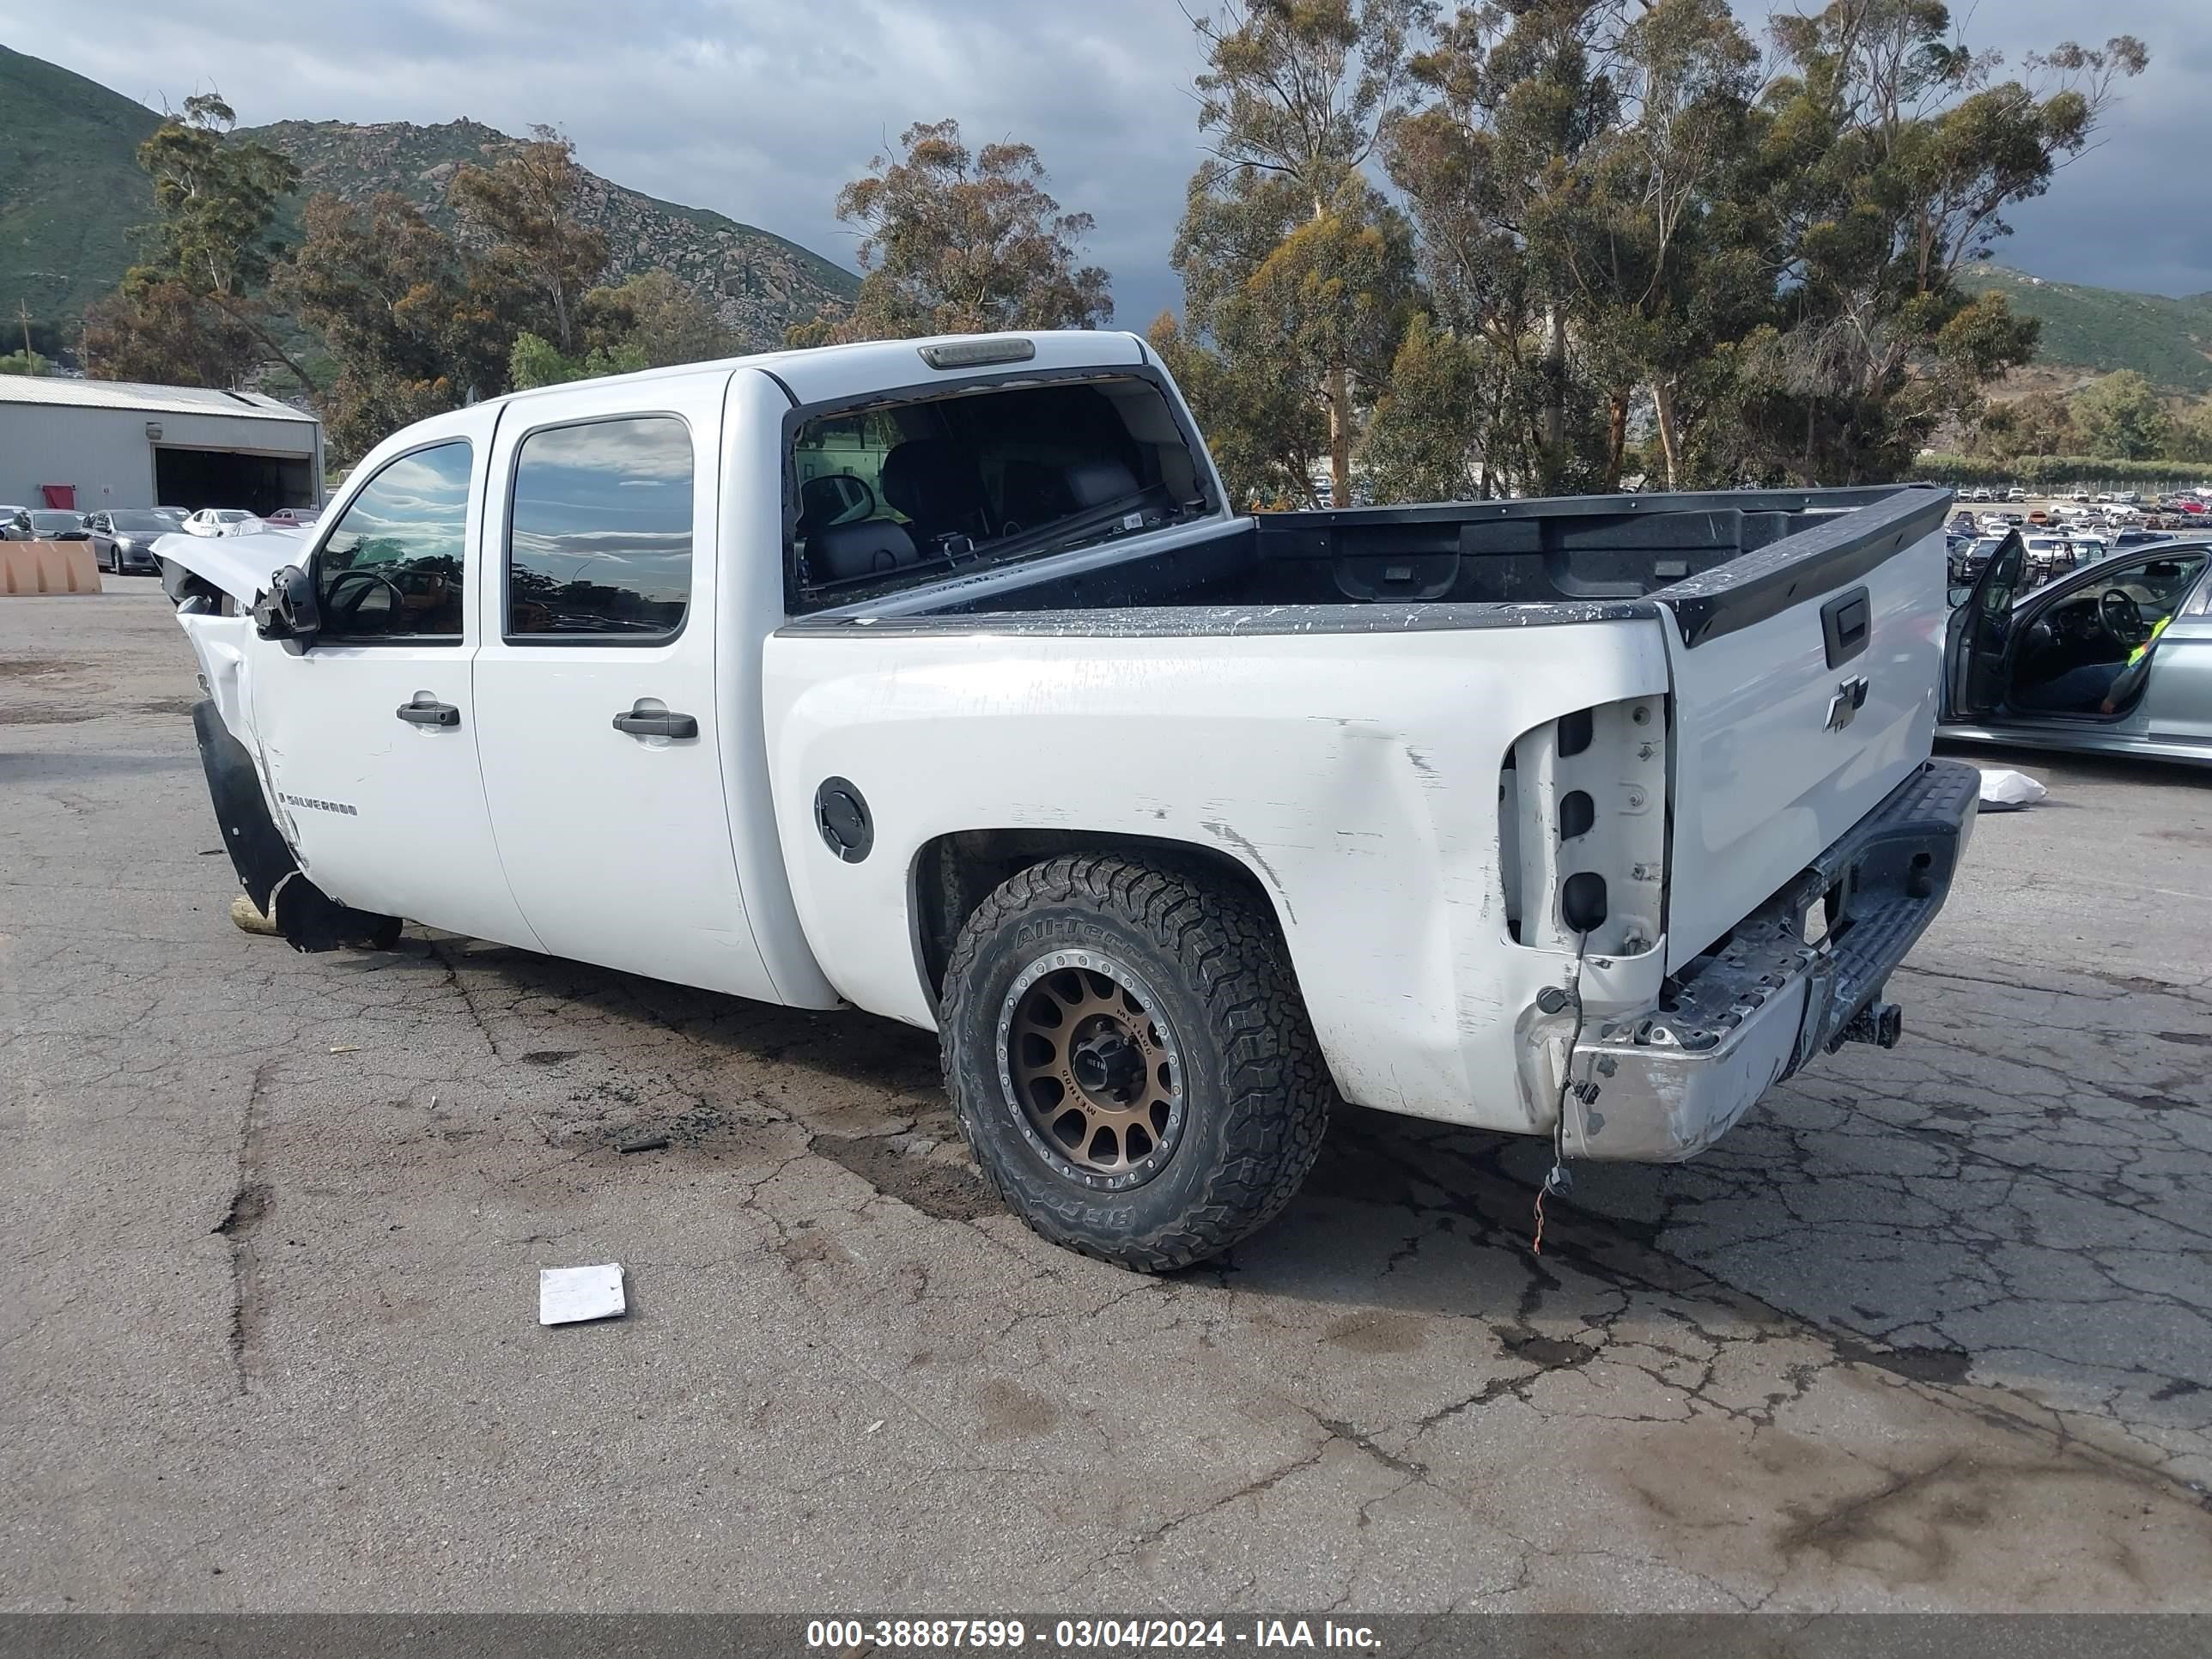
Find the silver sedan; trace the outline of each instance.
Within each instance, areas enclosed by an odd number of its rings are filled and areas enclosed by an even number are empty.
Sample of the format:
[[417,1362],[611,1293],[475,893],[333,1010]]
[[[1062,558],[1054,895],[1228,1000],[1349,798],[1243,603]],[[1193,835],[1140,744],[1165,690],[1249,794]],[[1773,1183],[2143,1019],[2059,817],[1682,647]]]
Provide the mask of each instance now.
[[2027,549],[2015,533],[1992,556],[1950,621],[1940,737],[2212,764],[2212,541],[2183,540],[2131,550],[2022,592]]

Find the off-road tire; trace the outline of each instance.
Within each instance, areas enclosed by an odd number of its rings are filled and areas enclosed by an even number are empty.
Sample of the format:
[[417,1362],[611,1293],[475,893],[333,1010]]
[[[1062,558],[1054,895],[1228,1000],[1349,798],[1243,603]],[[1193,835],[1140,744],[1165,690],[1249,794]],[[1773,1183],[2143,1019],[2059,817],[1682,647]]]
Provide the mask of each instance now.
[[[1285,1207],[1316,1161],[1335,1096],[1273,919],[1245,895],[1218,881],[1114,855],[1060,856],[1019,872],[998,887],[965,921],[950,953],[939,1012],[944,1081],[978,1166],[1010,1208],[1042,1237],[1069,1249],[1133,1269],[1163,1273],[1210,1258],[1255,1232]],[[1125,963],[1148,981],[1181,1056],[1183,1119],[1171,1155],[1150,1179],[1121,1191],[1103,1191],[1057,1169],[1036,1149],[1000,1074],[1000,1017],[1020,975],[1042,958],[1066,950],[1091,951]]]

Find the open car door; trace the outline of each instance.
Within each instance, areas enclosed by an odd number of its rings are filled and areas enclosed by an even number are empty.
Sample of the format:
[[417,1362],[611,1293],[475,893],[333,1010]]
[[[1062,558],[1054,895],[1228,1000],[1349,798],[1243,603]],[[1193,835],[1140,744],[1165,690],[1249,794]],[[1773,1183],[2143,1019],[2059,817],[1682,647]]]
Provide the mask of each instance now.
[[2012,611],[2025,568],[2026,549],[2020,532],[2010,532],[1988,561],[1965,602],[1952,611],[1947,628],[1942,718],[1946,722],[1981,720],[1995,713],[2003,701],[2012,625]]

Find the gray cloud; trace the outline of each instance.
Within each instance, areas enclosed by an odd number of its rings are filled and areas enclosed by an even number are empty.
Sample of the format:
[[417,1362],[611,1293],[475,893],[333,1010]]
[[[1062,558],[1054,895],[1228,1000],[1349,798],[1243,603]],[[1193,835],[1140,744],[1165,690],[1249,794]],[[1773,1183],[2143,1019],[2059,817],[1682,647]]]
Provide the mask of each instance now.
[[[836,191],[907,124],[952,115],[977,143],[1012,135],[1036,145],[1063,204],[1096,216],[1089,255],[1114,272],[1118,320],[1139,328],[1179,293],[1166,261],[1186,180],[1198,156],[1189,80],[1198,65],[1188,25],[1176,0],[629,0],[619,6],[568,0],[395,0],[374,6],[306,5],[276,0],[0,0],[0,39],[153,104],[217,86],[248,124],[289,118],[437,122],[466,115],[514,132],[541,121],[562,127],[594,171],[640,190],[759,224],[850,264],[854,244],[830,210]],[[2197,168],[2212,151],[2212,50],[2200,0],[2115,0],[2089,27],[2073,0],[1985,0],[1971,18],[1970,38],[2018,55],[2067,36],[2132,30],[2152,45],[2154,69],[2133,87],[2103,146],[2067,171],[2048,198],[2021,208],[2002,258],[2051,277],[2180,293],[2212,289],[2212,210]]]

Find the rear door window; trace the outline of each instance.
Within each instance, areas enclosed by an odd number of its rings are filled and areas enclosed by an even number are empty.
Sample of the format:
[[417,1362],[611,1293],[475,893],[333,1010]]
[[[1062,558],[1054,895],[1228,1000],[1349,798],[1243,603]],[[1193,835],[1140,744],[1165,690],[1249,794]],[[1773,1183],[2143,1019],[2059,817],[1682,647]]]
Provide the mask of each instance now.
[[673,415],[617,418],[532,431],[518,446],[507,550],[507,638],[522,645],[584,641],[599,643],[650,643],[671,638],[683,628],[690,599],[694,532],[693,452],[690,428]]

